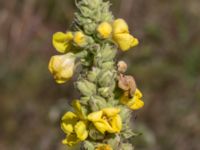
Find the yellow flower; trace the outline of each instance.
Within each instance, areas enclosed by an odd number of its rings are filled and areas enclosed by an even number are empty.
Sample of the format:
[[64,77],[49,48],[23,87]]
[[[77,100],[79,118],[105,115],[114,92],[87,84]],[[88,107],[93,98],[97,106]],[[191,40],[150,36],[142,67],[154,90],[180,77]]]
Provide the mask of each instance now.
[[93,123],[97,130],[99,130],[103,135],[107,130],[107,132],[112,133],[118,133],[120,132],[122,127],[122,123],[120,115],[119,116],[120,109],[116,108],[105,108],[101,110],[100,111],[94,112],[88,115],[88,120],[92,122],[93,122]]
[[99,144],[95,150],[113,150],[111,146],[107,144],[100,144],[100,146]]
[[53,39],[52,41],[53,45],[58,52],[63,53],[64,53],[70,50],[71,48],[72,43],[71,42],[73,38],[73,36],[72,32],[62,33],[63,32],[58,32],[53,35]]
[[79,31],[77,32],[75,32],[74,37],[74,39],[73,39],[75,43],[76,44],[81,47],[85,46],[86,44],[86,37],[83,32]]
[[83,114],[80,102],[77,100],[76,99],[73,103],[73,106],[75,110],[75,113],[71,112],[68,112],[62,117],[61,128],[62,129],[65,134],[66,132],[66,138],[61,142],[64,144],[71,146],[78,143],[79,142],[84,141],[88,136],[87,126],[87,122],[84,118],[84,114]]
[[68,53],[64,55],[58,55],[51,57],[50,61],[49,62],[49,67],[48,65],[49,71],[53,74],[55,81],[56,79],[56,82],[60,84],[64,83],[70,79],[73,75],[75,59],[75,57],[73,53]]
[[137,46],[139,43],[138,39],[134,37],[129,33],[129,29],[127,23],[122,19],[118,19],[114,21],[113,26],[113,38],[115,42],[119,45],[120,49],[123,49],[121,50],[126,51],[132,47]]
[[101,38],[102,37],[104,39],[109,38],[111,36],[112,30],[112,26],[107,22],[103,22],[98,26],[97,30]]
[[137,110],[143,107],[144,106],[144,102],[141,100],[142,96],[142,94],[139,89],[136,89],[136,90],[132,98],[130,98],[129,99],[128,94],[126,91],[124,94],[121,98],[120,100],[121,102],[122,103],[126,105],[131,109],[133,110]]

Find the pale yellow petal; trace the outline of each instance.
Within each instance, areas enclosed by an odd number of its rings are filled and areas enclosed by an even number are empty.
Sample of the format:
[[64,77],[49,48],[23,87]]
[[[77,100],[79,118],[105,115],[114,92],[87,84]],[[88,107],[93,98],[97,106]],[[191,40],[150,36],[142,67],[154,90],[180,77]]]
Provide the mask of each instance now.
[[69,80],[73,75],[74,70],[75,66],[75,57],[73,53],[68,53],[64,55],[60,55],[52,56],[50,60],[48,68],[49,68],[49,70],[53,76],[56,81],[56,82],[60,84],[65,82]]

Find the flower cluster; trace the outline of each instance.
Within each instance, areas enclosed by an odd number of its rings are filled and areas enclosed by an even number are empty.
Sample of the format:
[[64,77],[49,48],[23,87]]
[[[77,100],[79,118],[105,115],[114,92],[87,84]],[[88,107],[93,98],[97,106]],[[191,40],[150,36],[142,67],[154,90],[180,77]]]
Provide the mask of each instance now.
[[111,23],[107,22],[103,22],[99,25],[97,30],[101,38],[105,39],[110,37],[114,40],[121,50],[126,51],[133,47],[137,46],[139,43],[138,39],[134,37],[129,33],[129,29],[127,23],[122,19],[116,19],[115,21]]
[[[83,143],[81,148],[87,150],[112,150],[117,149],[121,150],[132,149],[132,145],[127,140],[135,135],[135,134],[129,125],[130,120],[131,110],[135,111],[143,107],[142,94],[136,85],[136,83],[133,77],[125,74],[128,65],[123,61],[119,61],[116,65],[115,59],[117,48],[123,51],[126,51],[139,44],[138,39],[131,35],[127,23],[122,19],[113,19],[112,13],[109,10],[110,3],[99,0],[81,0],[75,4],[79,10],[75,15],[75,20],[72,25],[71,29],[66,32],[58,32],[53,35],[52,43],[59,55],[52,56],[49,62],[49,70],[57,83],[64,84],[73,77],[75,70],[81,70],[77,79],[75,82],[75,87],[80,93],[79,100],[74,100],[72,104],[74,111],[68,111],[62,116],[61,127],[66,136],[62,143],[71,146],[81,142]],[[80,69],[75,68],[80,67]]]

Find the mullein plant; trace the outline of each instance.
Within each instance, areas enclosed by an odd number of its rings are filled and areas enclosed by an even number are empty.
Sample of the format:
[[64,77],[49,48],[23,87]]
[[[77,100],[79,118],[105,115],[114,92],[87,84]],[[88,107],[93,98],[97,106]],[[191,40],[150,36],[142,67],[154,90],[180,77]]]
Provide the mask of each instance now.
[[75,14],[75,18],[69,30],[65,32],[58,32],[53,35],[53,45],[60,54],[55,56],[52,56],[49,63],[49,70],[58,84],[63,84],[70,80],[74,74],[76,69],[79,74],[74,84],[76,89],[80,92],[80,96],[72,102],[73,111],[68,111],[62,116],[61,123],[61,128],[66,135],[66,136],[62,143],[68,146],[73,146],[80,143],[80,149],[87,150],[133,150],[133,146],[130,142],[130,139],[136,135],[131,128],[131,113],[143,107],[142,94],[137,87],[133,77],[125,74],[128,65],[123,61],[116,62],[116,56],[118,49],[124,52],[138,45],[138,39],[131,35],[127,23],[122,19],[115,19],[110,11],[109,12],[110,3],[102,0],[81,0],[75,2],[78,10]]

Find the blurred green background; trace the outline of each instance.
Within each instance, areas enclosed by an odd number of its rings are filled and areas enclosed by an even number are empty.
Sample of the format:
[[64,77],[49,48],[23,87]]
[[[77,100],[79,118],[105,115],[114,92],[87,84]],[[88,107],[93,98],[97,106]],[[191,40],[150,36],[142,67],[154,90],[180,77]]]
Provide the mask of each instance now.
[[[119,53],[118,58],[126,61],[129,65],[128,74],[132,74],[136,78],[138,86],[144,93],[145,108],[133,114],[133,128],[144,134],[134,140],[136,150],[200,150],[200,39],[200,0],[192,0],[188,1],[180,0],[112,0],[112,10],[117,17],[124,17],[129,24],[131,32],[140,39],[140,45],[136,48],[125,53]],[[49,58],[56,53],[51,44],[51,37],[54,32],[67,30],[73,18],[73,14],[76,10],[74,4],[74,0],[0,0],[0,150],[63,150],[65,149],[60,142],[64,136],[60,129],[59,121],[62,113],[67,109],[69,101],[76,97],[76,91],[72,90],[73,83],[71,82],[65,85],[56,85],[47,69]]]

